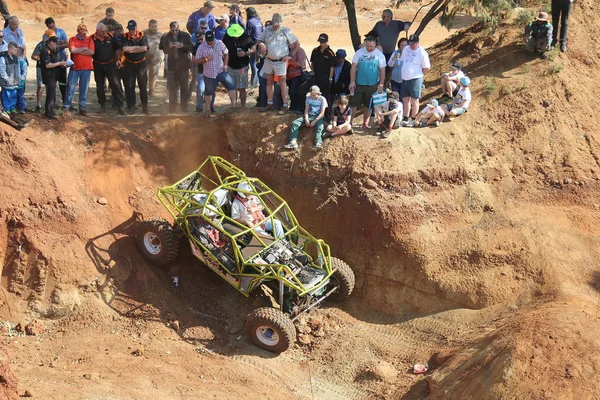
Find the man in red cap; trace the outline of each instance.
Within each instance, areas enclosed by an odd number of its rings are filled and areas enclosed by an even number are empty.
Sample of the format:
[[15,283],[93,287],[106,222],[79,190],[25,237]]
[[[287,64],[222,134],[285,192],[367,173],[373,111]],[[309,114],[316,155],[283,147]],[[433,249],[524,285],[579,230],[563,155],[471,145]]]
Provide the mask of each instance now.
[[86,24],[79,24],[77,28],[77,35],[69,39],[69,49],[72,56],[73,65],[70,70],[68,78],[67,101],[64,107],[67,111],[71,109],[78,82],[79,84],[79,114],[83,116],[87,115],[87,96],[89,84],[93,67],[92,57],[95,53],[95,47],[94,42],[91,38],[87,36],[88,30]]
[[537,52],[541,52],[541,58],[546,59],[547,57],[546,52],[551,50],[553,27],[548,21],[548,14],[545,12],[540,12],[536,20],[526,26],[525,30],[526,40],[526,50],[533,53]]

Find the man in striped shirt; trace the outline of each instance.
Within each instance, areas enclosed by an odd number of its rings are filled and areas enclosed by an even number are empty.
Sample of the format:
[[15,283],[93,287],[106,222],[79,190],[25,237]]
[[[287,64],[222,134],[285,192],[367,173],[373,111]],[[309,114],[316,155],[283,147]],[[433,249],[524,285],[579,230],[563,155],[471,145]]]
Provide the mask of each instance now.
[[219,83],[223,84],[229,92],[229,96],[231,103],[231,107],[235,107],[235,85],[233,80],[227,71],[229,55],[227,47],[219,40],[215,39],[214,32],[208,31],[205,35],[205,40],[198,48],[195,62],[203,65],[203,73],[205,86],[204,101],[205,118],[211,117],[210,110],[210,105],[212,97]]

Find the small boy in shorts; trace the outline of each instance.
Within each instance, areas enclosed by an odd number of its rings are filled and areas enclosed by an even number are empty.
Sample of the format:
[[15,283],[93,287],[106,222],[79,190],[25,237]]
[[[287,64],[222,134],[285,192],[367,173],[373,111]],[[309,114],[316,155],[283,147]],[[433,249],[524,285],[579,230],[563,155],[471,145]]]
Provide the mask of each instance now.
[[469,86],[470,86],[470,80],[467,76],[460,78],[459,82],[460,86],[459,90],[454,98],[454,102],[446,104],[442,107],[446,116],[451,117],[455,117],[463,114],[467,111],[472,98]]
[[445,115],[444,110],[439,106],[439,102],[435,99],[431,99],[426,106],[416,117],[416,127],[424,127],[433,125],[437,127],[443,119]]

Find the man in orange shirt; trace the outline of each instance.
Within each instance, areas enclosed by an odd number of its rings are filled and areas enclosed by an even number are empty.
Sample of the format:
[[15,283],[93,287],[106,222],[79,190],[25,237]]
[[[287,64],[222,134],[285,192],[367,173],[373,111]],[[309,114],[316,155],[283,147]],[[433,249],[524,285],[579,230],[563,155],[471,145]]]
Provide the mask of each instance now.
[[86,24],[79,24],[77,28],[77,35],[69,39],[69,49],[72,56],[73,65],[69,73],[68,80],[67,101],[64,106],[67,111],[71,109],[78,82],[79,82],[79,114],[83,116],[87,115],[86,107],[87,103],[87,96],[89,84],[93,67],[92,57],[95,53],[95,47],[93,39],[87,36],[88,31]]

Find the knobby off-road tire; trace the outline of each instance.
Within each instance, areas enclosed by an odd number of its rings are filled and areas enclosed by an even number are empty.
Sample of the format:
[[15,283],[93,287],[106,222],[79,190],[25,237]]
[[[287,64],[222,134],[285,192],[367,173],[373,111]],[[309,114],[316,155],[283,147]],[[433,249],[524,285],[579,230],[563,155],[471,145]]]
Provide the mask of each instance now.
[[332,268],[337,269],[332,276],[333,285],[339,286],[338,290],[329,296],[328,299],[332,301],[340,301],[344,300],[350,296],[355,286],[355,276],[351,268],[343,261],[331,256]]
[[247,334],[254,345],[275,353],[280,353],[285,351],[295,343],[296,339],[296,329],[291,319],[285,314],[279,310],[267,307],[257,309],[247,317],[245,326]]
[[139,224],[136,235],[136,243],[139,249],[147,260],[153,264],[159,266],[163,266],[169,264],[177,257],[179,250],[179,238],[168,222],[161,219],[145,220]]

